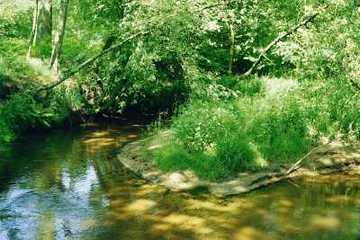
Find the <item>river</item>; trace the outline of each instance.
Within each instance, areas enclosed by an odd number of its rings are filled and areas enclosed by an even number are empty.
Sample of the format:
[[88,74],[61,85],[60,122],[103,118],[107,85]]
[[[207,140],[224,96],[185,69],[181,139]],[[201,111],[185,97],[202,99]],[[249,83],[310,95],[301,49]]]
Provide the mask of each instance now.
[[98,125],[89,125],[73,131],[54,131],[50,133],[29,135],[9,146],[0,146],[0,240],[35,239],[83,239],[88,240],[147,239],[209,239],[272,240],[278,239],[305,240],[339,239],[343,240],[360,239],[360,176],[335,176],[285,182],[242,196],[225,199],[219,199],[209,196],[205,191],[191,194],[170,193],[161,187],[148,184],[125,170],[116,158],[117,151],[123,144],[138,139],[142,126],[129,124],[124,126]]

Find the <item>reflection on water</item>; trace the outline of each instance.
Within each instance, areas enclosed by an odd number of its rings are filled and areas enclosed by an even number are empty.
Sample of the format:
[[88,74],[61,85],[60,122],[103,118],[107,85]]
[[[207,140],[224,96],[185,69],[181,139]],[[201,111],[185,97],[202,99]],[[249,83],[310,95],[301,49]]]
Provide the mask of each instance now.
[[15,239],[87,239],[221,239],[259,240],[274,239],[359,239],[360,221],[359,205],[360,201],[360,176],[338,176],[317,178],[279,184],[268,189],[252,193],[246,196],[232,198],[224,200],[209,197],[204,192],[192,197],[186,194],[173,194],[160,187],[150,185],[128,173],[115,158],[116,150],[121,145],[138,137],[139,127],[99,127],[70,132],[57,132],[42,136],[33,136],[10,147],[4,147],[0,152],[0,240]]

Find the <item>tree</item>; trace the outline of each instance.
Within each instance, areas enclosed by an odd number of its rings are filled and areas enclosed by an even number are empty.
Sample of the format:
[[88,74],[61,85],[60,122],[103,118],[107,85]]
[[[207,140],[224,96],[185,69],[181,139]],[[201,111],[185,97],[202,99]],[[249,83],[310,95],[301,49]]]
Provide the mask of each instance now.
[[50,63],[50,68],[57,73],[59,73],[60,69],[59,68],[59,60],[61,55],[63,40],[64,38],[67,19],[68,11],[69,0],[60,0],[60,11],[57,29],[55,30],[51,56]]
[[27,58],[31,57],[33,49],[41,42],[45,40],[45,43],[50,45],[52,37],[52,9],[53,7],[52,0],[36,0],[33,12],[32,30],[30,38],[30,42],[27,54]]
[[232,74],[233,65],[235,50],[235,35],[233,27],[233,25],[230,21],[230,23],[228,23],[229,31],[229,57],[228,70],[228,74]]

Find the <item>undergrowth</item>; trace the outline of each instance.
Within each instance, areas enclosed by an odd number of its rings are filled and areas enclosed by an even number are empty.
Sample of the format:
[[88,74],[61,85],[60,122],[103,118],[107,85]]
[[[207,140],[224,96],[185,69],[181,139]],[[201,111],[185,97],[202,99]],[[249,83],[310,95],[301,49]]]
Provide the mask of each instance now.
[[[243,94],[230,100],[196,99],[191,100],[185,105],[180,108],[176,117],[174,117],[170,128],[174,132],[175,140],[156,152],[155,158],[158,165],[162,170],[169,171],[191,169],[201,178],[212,180],[222,180],[227,179],[243,171],[257,171],[268,167],[275,168],[286,164],[290,164],[307,152],[324,138],[331,139],[342,135],[349,137],[350,133],[359,135],[358,103],[351,101],[355,92],[348,85],[340,83],[336,84],[329,80],[322,88],[318,88],[316,84],[303,84],[299,87],[288,91],[269,96],[258,91],[258,94]],[[259,90],[264,88],[258,86]],[[348,97],[346,102],[344,96]]]

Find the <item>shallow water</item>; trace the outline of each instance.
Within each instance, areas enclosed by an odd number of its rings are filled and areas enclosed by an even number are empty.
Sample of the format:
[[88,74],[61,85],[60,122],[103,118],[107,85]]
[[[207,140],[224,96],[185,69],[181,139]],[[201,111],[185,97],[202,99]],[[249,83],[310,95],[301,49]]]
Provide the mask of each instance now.
[[116,159],[116,149],[126,142],[137,139],[141,126],[128,126],[119,127],[109,126],[89,126],[73,132],[55,132],[44,135],[29,136],[24,140],[0,149],[0,240],[33,239],[133,239],[232,239],[251,240],[274,239],[317,239],[360,239],[360,176],[336,176],[317,179],[298,180],[294,182],[284,182],[264,190],[254,192],[248,195],[224,200],[210,197],[205,193],[198,193],[194,195],[169,193],[163,188],[147,184],[126,171]]

